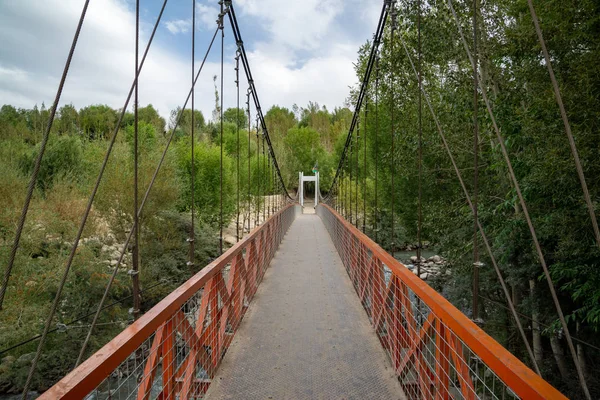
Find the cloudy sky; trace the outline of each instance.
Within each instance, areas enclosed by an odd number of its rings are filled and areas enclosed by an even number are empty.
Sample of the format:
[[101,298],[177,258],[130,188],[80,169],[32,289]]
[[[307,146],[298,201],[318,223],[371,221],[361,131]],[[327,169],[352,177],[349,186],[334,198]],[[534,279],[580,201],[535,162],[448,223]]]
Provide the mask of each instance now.
[[[382,3],[377,0],[233,0],[263,110],[276,104],[287,107],[297,104],[302,106],[313,100],[330,108],[343,105],[349,91],[348,87],[357,83],[353,68],[359,46],[373,35]],[[84,0],[0,0],[0,103],[30,108],[43,102],[48,106],[52,103]],[[134,74],[135,0],[91,0],[60,105],[71,103],[78,108],[91,104],[107,104],[115,108],[122,108]],[[191,28],[192,0],[170,0],[140,76],[140,104],[152,103],[165,118],[171,110],[184,102],[191,83]],[[219,0],[196,0],[196,58],[198,67],[216,27]],[[220,74],[220,37],[212,49],[196,90],[197,107],[209,118],[215,103],[212,76]],[[225,21],[225,106],[235,106],[234,64],[235,46],[230,25]],[[145,46],[164,0],[141,0],[141,54]],[[241,93],[246,91],[246,80],[242,78]]]

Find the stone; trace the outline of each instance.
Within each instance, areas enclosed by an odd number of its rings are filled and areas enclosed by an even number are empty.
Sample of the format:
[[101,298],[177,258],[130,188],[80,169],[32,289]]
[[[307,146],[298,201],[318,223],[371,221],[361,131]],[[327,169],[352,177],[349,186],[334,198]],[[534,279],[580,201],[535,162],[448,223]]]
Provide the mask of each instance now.
[[432,261],[436,263],[440,263],[442,260],[440,256],[439,255],[435,255],[432,257]]
[[415,261],[416,263],[418,259],[417,256],[411,256],[410,258],[411,262],[415,263]]
[[426,280],[428,278],[429,274],[430,273],[424,272],[426,273],[422,273],[419,277],[424,280]]
[[13,356],[12,356],[9,355],[2,358],[0,364],[5,364],[9,365],[15,362],[16,358]]
[[427,266],[430,268],[435,266],[435,263],[433,262],[428,262]]
[[226,236],[225,235],[224,240],[225,242],[231,245],[233,245],[237,242],[235,237],[230,235]]
[[112,259],[114,260],[110,260],[110,265],[112,266],[116,266],[118,264],[118,260],[116,259]]
[[449,276],[452,275],[452,271],[449,269],[447,269],[445,273],[445,274]]
[[24,354],[19,357],[16,362],[19,366],[23,366],[30,365],[33,360],[35,357],[35,353],[28,353]]

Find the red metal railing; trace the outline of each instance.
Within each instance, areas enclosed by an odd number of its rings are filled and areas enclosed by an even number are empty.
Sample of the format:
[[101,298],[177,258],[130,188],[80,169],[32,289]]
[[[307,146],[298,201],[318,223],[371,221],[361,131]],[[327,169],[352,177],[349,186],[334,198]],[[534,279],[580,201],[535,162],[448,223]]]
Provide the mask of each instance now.
[[41,399],[72,398],[105,399],[192,398],[201,397],[206,391],[262,279],[263,275],[282,239],[295,217],[295,206],[290,204],[280,211],[177,289],[40,397]]
[[387,352],[407,398],[412,399],[510,399],[514,398],[531,399],[567,399],[565,397],[506,350],[439,294],[347,221],[328,205],[317,206],[317,212],[327,228],[382,345]]

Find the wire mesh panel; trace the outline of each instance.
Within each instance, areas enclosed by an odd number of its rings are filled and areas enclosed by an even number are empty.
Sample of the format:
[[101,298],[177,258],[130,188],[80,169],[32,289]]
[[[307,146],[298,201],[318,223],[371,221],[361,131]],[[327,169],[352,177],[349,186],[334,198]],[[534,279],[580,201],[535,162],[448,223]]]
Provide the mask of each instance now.
[[381,344],[388,354],[407,399],[560,399],[565,397],[513,356],[441,296],[327,205],[319,205],[316,212],[323,220]]
[[295,205],[288,205],[181,286],[44,394],[41,398],[52,399],[61,397],[95,399],[164,399],[171,398],[188,399],[201,398],[208,388],[259,285],[270,262],[282,239],[295,217]]

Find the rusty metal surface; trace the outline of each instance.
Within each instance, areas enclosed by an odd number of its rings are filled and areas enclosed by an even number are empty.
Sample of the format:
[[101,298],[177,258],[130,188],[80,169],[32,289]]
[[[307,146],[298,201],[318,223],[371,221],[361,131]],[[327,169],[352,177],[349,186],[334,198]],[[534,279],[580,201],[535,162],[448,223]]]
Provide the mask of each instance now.
[[216,399],[403,399],[401,389],[390,363],[375,334],[356,294],[334,246],[320,218],[315,215],[302,215],[295,220],[273,261],[239,329],[205,398]]

